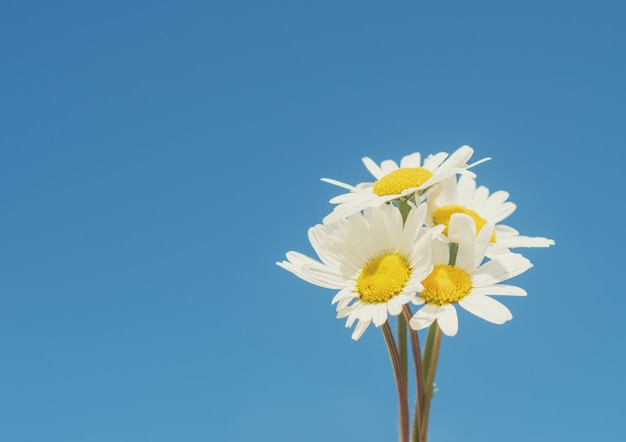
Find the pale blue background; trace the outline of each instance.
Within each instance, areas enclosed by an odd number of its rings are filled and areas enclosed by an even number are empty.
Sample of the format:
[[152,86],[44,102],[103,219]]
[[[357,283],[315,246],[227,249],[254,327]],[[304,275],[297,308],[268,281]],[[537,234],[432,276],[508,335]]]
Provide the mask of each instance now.
[[432,416],[431,441],[562,441],[619,440],[624,439],[624,233],[625,9],[620,1],[285,1],[210,2],[32,2],[4,1],[0,14],[0,442],[83,442],[397,440],[395,388],[381,333],[373,327],[355,344],[330,304],[334,292],[307,284],[274,265],[290,249],[311,253],[305,231],[331,210],[328,200],[340,191],[318,180],[325,176],[353,183],[371,179],[359,158],[396,159],[412,152],[451,151],[466,143],[493,160],[476,168],[480,184],[509,191],[519,209],[508,221],[525,234],[554,237],[557,247],[526,252],[536,267],[515,280],[530,296],[504,300],[516,317],[503,327],[461,313],[459,335],[444,339]]

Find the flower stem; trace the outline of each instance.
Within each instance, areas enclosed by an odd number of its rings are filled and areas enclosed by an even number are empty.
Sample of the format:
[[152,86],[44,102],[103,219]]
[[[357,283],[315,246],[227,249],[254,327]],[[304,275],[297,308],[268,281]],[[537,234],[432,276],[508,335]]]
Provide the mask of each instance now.
[[394,373],[398,396],[399,420],[399,442],[409,442],[409,428],[408,405],[408,400],[406,384],[404,380],[404,374],[401,367],[400,359],[393,335],[388,322],[385,322],[381,327],[388,350]]
[[[421,411],[424,405],[424,376],[420,345],[419,340],[419,336],[416,331],[409,327],[409,332],[411,341],[416,385],[417,394],[415,400],[415,406],[413,419],[412,442],[420,442],[420,438],[422,422],[422,418]],[[409,321],[412,316],[411,308],[405,304],[403,308],[403,311],[406,321]]]
[[421,421],[421,425],[420,442],[426,442],[431,402],[434,391],[434,380],[439,356],[442,333],[440,328],[435,321],[429,329],[425,346],[423,362],[424,368],[424,400]]
[[[419,442],[427,442],[427,434],[430,410],[432,398],[434,391],[434,382],[440,350],[442,335],[441,329],[436,321],[429,327],[423,358],[424,372],[424,398],[423,407],[421,411],[421,429]],[[450,243],[449,258],[449,265],[455,266],[458,250],[458,243]]]
[[407,343],[407,319],[401,314],[397,316],[397,328],[398,348],[400,364],[402,370],[405,387],[407,390],[407,398],[408,396],[408,366]]

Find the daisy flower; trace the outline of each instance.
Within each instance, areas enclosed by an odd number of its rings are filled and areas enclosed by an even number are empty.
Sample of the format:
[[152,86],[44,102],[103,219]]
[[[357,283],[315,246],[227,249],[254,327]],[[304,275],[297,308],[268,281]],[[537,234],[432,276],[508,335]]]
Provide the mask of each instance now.
[[372,321],[377,328],[385,323],[389,315],[398,316],[406,303],[418,300],[416,293],[423,289],[421,281],[432,271],[430,245],[434,237],[440,234],[443,225],[425,232],[423,226],[427,208],[423,205],[410,211],[404,224],[399,210],[390,204],[375,208],[369,208],[365,211],[326,225],[319,224],[309,229],[308,237],[321,262],[297,252],[291,251],[286,254],[287,260],[276,264],[304,280],[322,287],[339,290],[331,302],[337,305],[337,318],[347,317],[346,328],[357,322],[351,339],[358,340]]
[[488,255],[496,253],[508,252],[508,248],[525,247],[548,247],[554,244],[553,240],[541,237],[535,237],[521,236],[517,230],[509,226],[499,224],[516,210],[516,205],[508,200],[509,193],[501,190],[490,194],[488,189],[484,186],[477,187],[474,178],[462,174],[458,180],[454,177],[447,179],[437,190],[436,194],[431,194],[428,203],[429,211],[426,223],[431,226],[442,224],[447,226],[443,233],[447,235],[447,229],[451,216],[456,213],[464,213],[473,219],[478,231],[488,224],[495,224],[495,229],[491,237],[491,243]]
[[526,292],[521,288],[500,283],[524,272],[532,266],[529,260],[518,254],[510,253],[502,254],[483,264],[485,255],[493,230],[493,224],[486,224],[477,235],[474,221],[470,216],[463,214],[453,214],[448,227],[448,238],[454,243],[458,244],[456,259],[453,265],[449,264],[451,246],[446,241],[433,241],[432,246],[434,269],[422,282],[424,288],[415,304],[423,304],[422,308],[416,312],[409,322],[410,326],[416,330],[426,328],[436,321],[444,334],[454,336],[458,329],[458,320],[455,303],[471,313],[489,322],[500,325],[513,318],[508,308],[487,295],[525,296]]
[[337,204],[332,213],[325,217],[323,222],[328,223],[361,211],[366,208],[379,206],[389,202],[404,199],[410,199],[415,193],[422,194],[433,185],[445,179],[458,173],[475,174],[465,170],[490,158],[486,158],[471,165],[466,164],[474,152],[470,146],[462,146],[450,155],[444,152],[426,157],[422,165],[420,153],[414,153],[401,158],[400,166],[392,160],[385,160],[379,165],[367,156],[362,159],[365,166],[376,179],[376,182],[364,182],[354,186],[332,179],[322,178],[322,181],[347,189],[349,192],[330,199],[330,204]]

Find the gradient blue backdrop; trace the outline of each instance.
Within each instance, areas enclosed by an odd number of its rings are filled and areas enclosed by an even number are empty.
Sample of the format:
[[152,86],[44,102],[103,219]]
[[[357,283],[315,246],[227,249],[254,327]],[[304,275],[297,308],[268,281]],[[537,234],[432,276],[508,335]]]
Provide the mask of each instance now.
[[504,326],[494,326],[468,314],[460,314],[460,334],[444,340],[432,413],[431,441],[571,441],[624,439],[624,228],[623,195],[626,11],[620,1],[432,1],[32,2],[4,0],[0,14],[0,442],[88,442],[397,440],[395,388],[381,332],[373,327],[355,344],[329,302],[334,292],[307,284],[274,265],[288,249],[311,253],[305,231],[331,210],[328,200],[340,191],[318,179],[330,177],[353,183],[372,179],[359,158],[396,159],[412,152],[451,151],[466,143],[493,160],[476,168],[480,184],[509,191],[519,209],[508,222],[526,234],[555,238],[556,247],[525,251],[536,267],[515,280],[530,296],[504,300],[516,317]]

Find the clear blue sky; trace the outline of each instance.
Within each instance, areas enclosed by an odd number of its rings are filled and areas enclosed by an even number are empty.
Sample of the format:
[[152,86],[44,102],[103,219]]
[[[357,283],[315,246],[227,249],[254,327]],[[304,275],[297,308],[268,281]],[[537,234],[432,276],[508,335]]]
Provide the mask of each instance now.
[[330,304],[334,292],[307,284],[274,265],[288,249],[311,253],[305,230],[325,217],[338,190],[318,179],[329,177],[352,183],[371,180],[359,158],[398,159],[409,153],[451,151],[466,143],[493,160],[477,167],[479,184],[509,191],[519,210],[507,220],[524,234],[553,237],[556,247],[524,252],[536,267],[513,281],[527,290],[530,296],[505,300],[515,318],[501,327],[461,313],[459,335],[443,340],[431,426],[431,441],[578,441],[622,439],[625,389],[623,264],[624,228],[623,194],[626,10],[619,1],[451,1],[2,2],[0,19],[0,442],[130,442],[396,440],[396,401],[392,373],[380,331],[372,327],[355,343]]

